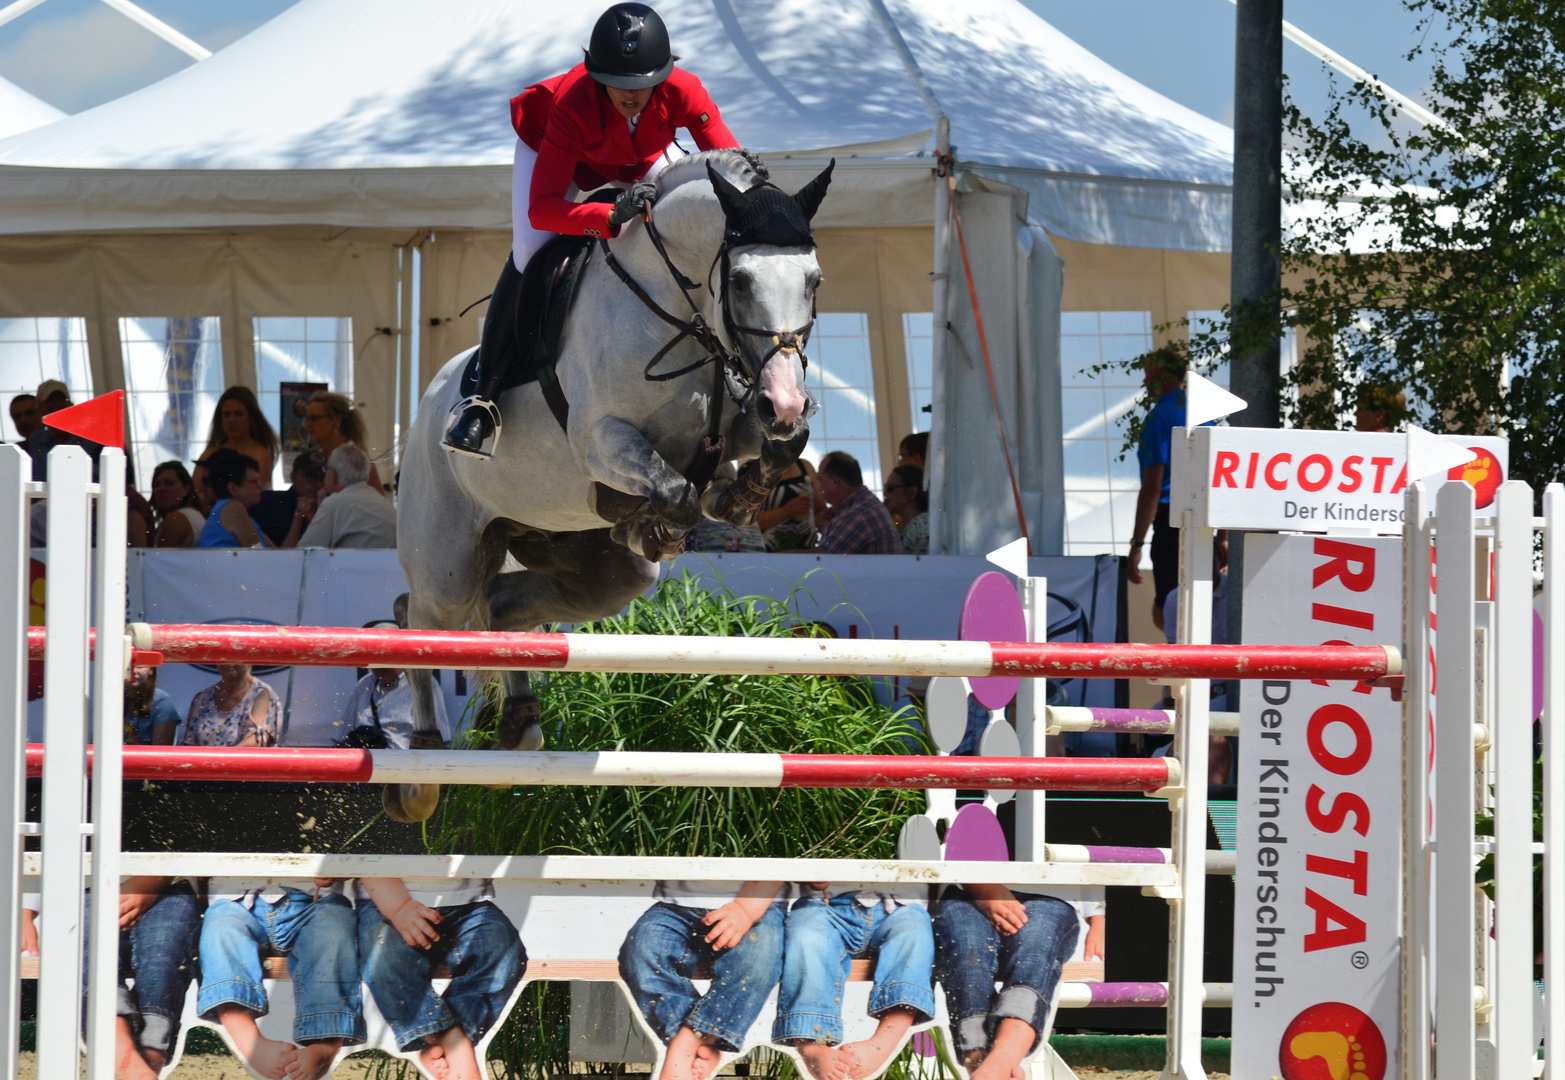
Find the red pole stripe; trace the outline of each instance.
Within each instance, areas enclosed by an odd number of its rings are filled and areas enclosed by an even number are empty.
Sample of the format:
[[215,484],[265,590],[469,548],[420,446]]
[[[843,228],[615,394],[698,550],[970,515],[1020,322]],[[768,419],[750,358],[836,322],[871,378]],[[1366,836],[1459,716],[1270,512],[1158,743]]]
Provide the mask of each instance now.
[[1009,758],[824,755],[783,755],[783,788],[952,788],[976,790],[1019,790],[1149,792],[1170,785],[1170,771],[1167,758],[1129,759]]
[[1115,643],[1062,643],[1056,644],[994,643],[994,674],[1017,676],[1134,678],[1159,677],[1223,679],[1324,679],[1366,681],[1401,672],[1398,650],[1378,646],[1151,645]]
[[[363,783],[369,781],[374,767],[369,750],[326,748],[240,748],[124,746],[123,751],[123,774],[125,779],[275,782],[318,782]],[[43,744],[27,745],[27,776],[42,776]],[[92,748],[88,747],[88,769],[91,773]]]

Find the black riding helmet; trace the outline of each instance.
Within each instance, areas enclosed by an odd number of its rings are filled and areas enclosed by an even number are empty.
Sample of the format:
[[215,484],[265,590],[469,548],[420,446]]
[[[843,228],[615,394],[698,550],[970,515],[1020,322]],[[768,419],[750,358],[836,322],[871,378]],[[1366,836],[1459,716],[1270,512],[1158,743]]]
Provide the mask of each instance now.
[[643,3],[628,2],[616,4],[603,13],[594,25],[585,61],[586,70],[598,83],[618,89],[635,90],[657,85],[667,79],[673,68],[673,58],[666,26],[654,10]]

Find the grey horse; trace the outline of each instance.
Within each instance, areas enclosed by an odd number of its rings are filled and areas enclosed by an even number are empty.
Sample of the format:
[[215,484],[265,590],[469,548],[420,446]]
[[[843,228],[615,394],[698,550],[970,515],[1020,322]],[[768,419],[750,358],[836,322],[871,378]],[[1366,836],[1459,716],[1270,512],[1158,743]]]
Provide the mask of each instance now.
[[[607,244],[613,260],[594,250],[561,338],[555,371],[568,406],[568,432],[562,429],[537,382],[509,390],[499,402],[505,436],[488,462],[449,453],[439,447],[443,426],[457,399],[467,352],[449,361],[427,388],[406,448],[399,483],[398,555],[409,586],[407,624],[413,628],[527,630],[552,622],[582,623],[612,615],[657,581],[657,560],[671,558],[702,514],[737,525],[751,522],[761,501],[805,447],[810,409],[803,352],[821,273],[807,227],[829,184],[831,167],[793,197],[762,184],[763,175],[738,151],[714,151],[683,158],[662,172],[651,223],[632,222]],[[506,695],[498,738],[505,749],[537,749],[544,741],[526,671],[502,673]],[[438,784],[387,786],[386,812],[399,821],[426,820],[438,803]],[[414,747],[439,747],[430,671],[410,670],[415,716]],[[715,426],[725,442],[721,463],[703,492],[682,473]],[[647,365],[679,332],[665,315],[705,332],[679,341],[651,370]],[[765,227],[767,217],[794,221],[794,230]],[[719,341],[728,357],[700,363]],[[526,569],[502,573],[507,553]]]

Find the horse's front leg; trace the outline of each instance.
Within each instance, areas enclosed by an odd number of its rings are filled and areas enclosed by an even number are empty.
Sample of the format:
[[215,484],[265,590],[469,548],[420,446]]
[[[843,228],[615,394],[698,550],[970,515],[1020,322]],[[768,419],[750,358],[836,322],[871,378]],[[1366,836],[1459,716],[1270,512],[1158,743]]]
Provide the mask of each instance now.
[[675,556],[682,547],[682,539],[701,519],[701,505],[698,490],[679,472],[666,462],[641,432],[623,418],[605,417],[583,436],[582,457],[584,469],[592,479],[618,491],[648,499],[647,506],[614,526],[613,538],[654,561]]
[[737,527],[752,524],[760,507],[772,490],[802,454],[809,437],[808,427],[801,422],[798,432],[789,440],[763,440],[757,457],[749,461],[735,473],[731,466],[725,466],[703,497],[703,508],[708,516]]

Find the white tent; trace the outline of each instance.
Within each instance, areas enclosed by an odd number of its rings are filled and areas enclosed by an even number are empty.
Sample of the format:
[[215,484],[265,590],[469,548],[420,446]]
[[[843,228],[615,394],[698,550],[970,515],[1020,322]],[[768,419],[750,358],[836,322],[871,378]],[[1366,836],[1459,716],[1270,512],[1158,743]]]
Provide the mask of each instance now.
[[0,138],[26,132],[54,122],[66,116],[66,114],[0,76]]
[[[0,234],[96,234],[200,229],[205,238],[225,237],[221,259],[243,263],[224,286],[238,313],[261,310],[240,294],[270,289],[268,314],[322,314],[323,310],[276,310],[341,286],[322,269],[302,298],[280,299],[294,284],[291,257],[254,254],[287,225],[305,249],[316,236],[420,248],[423,258],[423,375],[477,332],[450,324],[466,301],[484,294],[504,251],[513,145],[505,101],[527,84],[576,63],[599,4],[523,4],[511,0],[305,0],[210,59],[124,98],[0,144]],[[1227,242],[1231,132],[1117,73],[1013,0],[885,0],[889,14],[950,120],[961,180],[958,197],[997,384],[1038,552],[1057,551],[1061,512],[1058,334],[1062,268],[1051,239],[1192,252],[1223,251]],[[684,64],[704,80],[741,142],[767,155],[777,181],[792,188],[835,155],[840,167],[818,222],[828,280],[822,310],[869,311],[877,377],[887,375],[881,456],[909,426],[905,369],[886,358],[900,313],[927,311],[934,211],[931,115],[870,0],[667,0],[659,5]],[[935,323],[954,329],[943,393],[948,524],[936,543],[951,551],[978,551],[1016,535],[991,396],[958,257],[953,257],[949,308]],[[353,275],[391,288],[355,326],[365,364],[396,368],[395,335],[369,340],[377,325],[400,331],[396,289],[412,294],[406,266],[370,261],[365,247]],[[223,330],[231,379],[253,383],[247,342]],[[204,289],[214,264],[181,277],[188,289]],[[372,420],[391,420],[389,402],[365,401]],[[208,315],[223,297],[215,297],[182,315]]]

